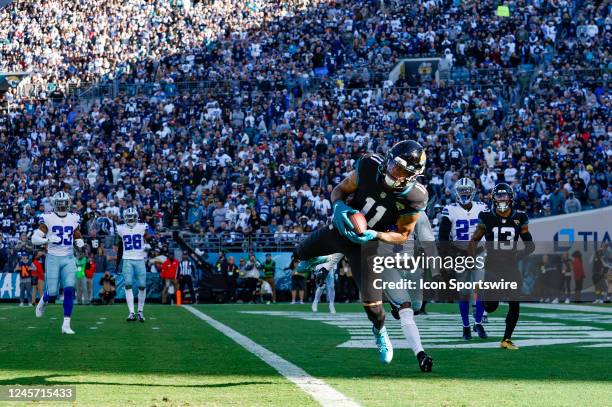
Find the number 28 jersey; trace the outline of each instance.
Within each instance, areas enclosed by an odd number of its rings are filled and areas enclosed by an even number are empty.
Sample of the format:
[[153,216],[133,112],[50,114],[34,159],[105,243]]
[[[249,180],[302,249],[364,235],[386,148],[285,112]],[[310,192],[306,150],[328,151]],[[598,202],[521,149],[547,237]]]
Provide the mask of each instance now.
[[428,194],[426,188],[418,182],[414,182],[413,186],[408,191],[401,195],[389,190],[384,184],[384,180],[379,168],[384,162],[384,158],[378,154],[364,155],[357,163],[357,190],[347,203],[350,207],[359,211],[365,215],[369,228],[378,231],[387,231],[395,225],[399,217],[419,212],[425,210],[428,199]]
[[48,228],[47,238],[54,234],[62,240],[56,243],[49,243],[47,249],[48,254],[56,256],[69,256],[74,254],[73,243],[74,239],[73,236],[75,231],[78,230],[80,222],[80,215],[73,213],[68,213],[63,217],[58,216],[56,213],[45,213],[40,216],[39,222]]
[[123,247],[123,252],[122,259],[135,260],[143,260],[145,257],[145,251],[144,247],[146,243],[144,237],[147,230],[147,225],[143,223],[138,223],[132,227],[122,224],[117,226],[117,234],[121,239]]

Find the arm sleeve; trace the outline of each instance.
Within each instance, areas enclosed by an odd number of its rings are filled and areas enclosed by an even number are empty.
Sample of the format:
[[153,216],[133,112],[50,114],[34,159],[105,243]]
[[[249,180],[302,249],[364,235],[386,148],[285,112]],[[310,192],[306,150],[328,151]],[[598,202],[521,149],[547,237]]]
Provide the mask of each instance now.
[[439,230],[438,240],[442,242],[443,241],[450,241],[450,235],[452,227],[451,221],[450,220],[448,216],[442,216],[441,218]]

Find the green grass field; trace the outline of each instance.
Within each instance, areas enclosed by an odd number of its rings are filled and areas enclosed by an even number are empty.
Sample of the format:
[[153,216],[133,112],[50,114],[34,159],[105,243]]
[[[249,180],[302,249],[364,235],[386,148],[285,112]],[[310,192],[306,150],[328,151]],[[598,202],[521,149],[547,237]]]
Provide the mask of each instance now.
[[[515,353],[496,348],[505,313],[503,306],[493,315],[487,327],[491,334],[491,341],[462,341],[455,305],[432,304],[429,315],[416,317],[427,350],[434,358],[434,372],[426,375],[419,372],[413,353],[405,348],[399,325],[388,316],[388,327],[396,347],[394,362],[386,366],[379,363],[368,330],[368,322],[356,304],[340,304],[336,315],[328,315],[326,305],[320,305],[320,313],[312,314],[308,305],[197,305],[197,309],[244,335],[364,406],[610,406],[612,398],[612,315],[610,307],[588,307],[589,312],[524,307],[515,338],[521,349]],[[126,310],[124,305],[105,307],[77,307],[73,320],[74,336],[60,336],[61,306],[51,306],[43,318],[35,319],[33,308],[19,308],[11,304],[0,304],[0,385],[77,385],[77,400],[70,405],[89,406],[233,406],[308,406],[319,404],[307,394],[257,357],[182,307],[147,305],[145,324],[125,322]]]

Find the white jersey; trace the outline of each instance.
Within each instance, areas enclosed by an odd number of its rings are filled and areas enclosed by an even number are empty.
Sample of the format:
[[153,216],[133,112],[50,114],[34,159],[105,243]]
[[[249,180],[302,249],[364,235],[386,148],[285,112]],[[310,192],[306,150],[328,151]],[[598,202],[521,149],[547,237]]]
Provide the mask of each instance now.
[[46,237],[48,238],[53,235],[58,236],[61,240],[59,243],[48,243],[48,254],[56,256],[69,256],[74,255],[73,243],[74,241],[74,233],[79,229],[80,219],[80,215],[73,213],[68,213],[63,217],[58,216],[55,212],[42,214],[40,218],[40,223],[45,225],[48,230]]
[[468,242],[475,231],[478,221],[478,217],[481,212],[490,210],[485,203],[474,201],[469,211],[465,209],[460,205],[456,203],[453,203],[445,206],[442,212],[442,216],[449,218],[451,225],[451,240],[454,246],[463,250],[467,250]]
[[123,250],[122,259],[133,260],[144,260],[145,256],[145,249],[144,247],[146,243],[144,238],[147,229],[147,225],[143,223],[136,223],[133,227],[123,224],[117,226],[117,235],[122,239]]

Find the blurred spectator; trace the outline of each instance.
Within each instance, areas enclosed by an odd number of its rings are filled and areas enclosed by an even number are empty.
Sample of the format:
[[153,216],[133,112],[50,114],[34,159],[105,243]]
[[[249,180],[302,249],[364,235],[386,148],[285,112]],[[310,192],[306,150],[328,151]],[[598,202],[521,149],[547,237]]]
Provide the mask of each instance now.
[[177,282],[177,275],[179,266],[179,262],[174,256],[172,252],[169,252],[167,258],[161,265],[160,278],[162,279],[163,285],[161,297],[162,297],[162,304],[168,304],[168,296],[170,296],[170,303],[173,304],[174,302],[174,295],[178,289]]
[[115,278],[107,271],[100,280],[99,283],[101,286],[98,296],[100,300],[103,305],[112,305],[116,296],[116,285]]
[[582,206],[579,200],[574,196],[574,192],[570,192],[568,195],[568,199],[565,201],[564,208],[565,213],[573,213],[581,211],[582,207]]
[[267,253],[264,263],[262,264],[263,274],[263,278],[268,284],[271,288],[272,302],[276,303],[275,277],[276,269],[276,262],[272,258],[271,253]]
[[15,272],[18,273],[19,278],[20,298],[20,307],[33,305],[30,303],[32,284],[32,274],[36,272],[36,268],[28,258],[27,254],[23,254],[20,258],[15,268]]
[[42,300],[44,293],[45,271],[44,267],[45,261],[45,252],[39,250],[36,255],[32,263],[36,269],[32,274],[32,300],[31,302],[34,307],[37,303],[37,296]]
[[96,272],[98,272],[97,267],[97,262],[92,252],[87,259],[86,267],[85,271],[86,285],[86,300],[88,304],[92,302],[93,298],[93,278]]
[[240,274],[239,266],[235,264],[235,258],[231,255],[227,260],[227,264],[225,268],[226,272],[224,274],[226,278],[226,282],[228,295],[227,299],[231,302],[237,301],[237,281]]
[[575,301],[580,303],[581,299],[581,293],[583,286],[583,281],[585,277],[584,267],[582,260],[582,255],[580,251],[575,251],[572,253],[573,261],[573,275],[575,283]]

